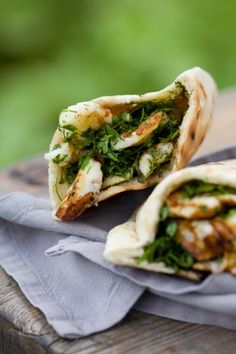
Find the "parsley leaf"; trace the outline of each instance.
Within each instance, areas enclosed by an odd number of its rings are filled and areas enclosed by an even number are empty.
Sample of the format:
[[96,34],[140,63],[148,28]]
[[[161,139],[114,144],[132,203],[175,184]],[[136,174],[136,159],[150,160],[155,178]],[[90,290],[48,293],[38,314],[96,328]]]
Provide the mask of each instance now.
[[67,156],[67,154],[59,154],[55,156],[52,160],[55,164],[58,164],[64,161]]
[[167,219],[169,213],[169,209],[168,209],[167,205],[164,205],[161,210],[160,215],[160,220],[163,221]]
[[131,147],[120,151],[113,150],[113,146],[120,137],[120,135],[111,125],[107,124],[98,130],[89,129],[82,134],[82,138],[81,143],[83,147],[88,150],[91,157],[95,157],[102,162],[102,170],[105,178],[109,175],[126,176],[131,173],[131,177],[134,176],[138,176],[139,172],[138,166],[138,162],[142,154],[147,148],[145,144],[138,146]]
[[89,163],[91,158],[90,155],[87,155],[83,157],[79,162],[78,166],[78,170],[84,170],[85,168]]
[[72,164],[71,165],[66,167],[65,172],[65,178],[68,184],[72,184],[74,181],[77,175],[78,171],[78,164],[77,162]]
[[190,269],[194,262],[192,255],[186,251],[183,247],[172,238],[168,236],[158,236],[150,245],[146,247],[144,253],[138,260],[138,262],[148,261],[148,263],[159,262],[163,262],[167,266],[172,267],[177,273],[181,269]]
[[62,131],[64,139],[64,141],[69,143],[73,144],[73,142],[77,137],[77,129],[74,125],[70,124],[66,124],[68,125],[59,126],[59,130]]
[[219,195],[220,194],[229,194],[231,193],[236,194],[236,189],[221,185],[213,184],[209,183],[199,180],[194,180],[192,181],[187,183],[182,186],[181,185],[181,189],[185,194],[188,198],[190,198],[196,195],[203,194]]
[[161,209],[160,216],[160,221],[158,231],[155,239],[152,243],[145,247],[143,256],[139,257],[138,262],[148,261],[148,263],[159,262],[163,262],[167,266],[173,268],[177,272],[181,269],[190,269],[194,262],[192,255],[183,248],[181,244],[177,242],[175,238],[178,227],[177,223],[174,219],[168,218],[168,208],[165,204]]
[[165,229],[166,235],[168,235],[170,237],[174,237],[176,233],[178,225],[177,224],[174,220],[170,219],[168,223],[167,222],[166,231]]

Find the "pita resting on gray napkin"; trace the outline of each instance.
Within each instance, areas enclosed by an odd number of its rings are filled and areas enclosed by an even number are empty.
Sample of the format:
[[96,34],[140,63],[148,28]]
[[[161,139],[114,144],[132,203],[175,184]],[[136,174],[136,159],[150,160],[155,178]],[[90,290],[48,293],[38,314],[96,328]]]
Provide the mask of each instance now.
[[[236,330],[236,278],[229,274],[211,275],[201,282],[194,282],[186,279],[125,267],[114,266],[103,259],[104,244],[108,230],[118,224],[122,223],[147,196],[151,192],[147,190],[119,195],[112,199],[104,202],[97,208],[90,209],[76,221],[64,223],[53,220],[50,214],[51,210],[49,200],[37,198],[21,192],[13,193],[0,198],[0,264],[17,282],[23,292],[30,302],[44,313],[48,321],[60,336],[70,338],[76,338],[88,335],[108,328],[120,321],[129,311],[132,307],[150,313],[184,321],[217,325]],[[232,158],[236,156],[236,148],[231,148],[212,156],[214,161],[224,158]],[[211,161],[209,155],[206,161]],[[197,162],[203,163],[204,159]]]

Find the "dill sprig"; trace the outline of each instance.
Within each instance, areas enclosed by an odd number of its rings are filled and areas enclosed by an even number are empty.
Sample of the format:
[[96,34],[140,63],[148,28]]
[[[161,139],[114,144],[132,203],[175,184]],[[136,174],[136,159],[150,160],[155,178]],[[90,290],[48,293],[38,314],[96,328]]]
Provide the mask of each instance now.
[[168,206],[164,205],[161,211],[160,216],[160,221],[157,234],[155,239],[152,243],[145,247],[143,256],[139,257],[138,262],[148,261],[148,263],[159,262],[163,262],[167,266],[173,268],[177,272],[181,269],[190,269],[194,262],[192,255],[183,248],[181,244],[176,241],[175,237],[177,232],[178,226],[177,222],[173,219],[169,218]]

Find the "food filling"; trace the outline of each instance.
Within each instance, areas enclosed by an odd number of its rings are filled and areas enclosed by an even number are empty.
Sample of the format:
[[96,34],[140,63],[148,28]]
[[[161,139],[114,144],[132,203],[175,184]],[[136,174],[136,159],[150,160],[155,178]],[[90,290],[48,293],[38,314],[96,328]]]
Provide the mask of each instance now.
[[139,258],[139,262],[146,261],[150,263],[157,262],[162,262],[167,266],[172,268],[177,272],[181,269],[192,269],[216,272],[226,270],[236,270],[236,189],[220,185],[212,184],[198,180],[194,180],[183,185],[168,196],[165,205],[161,208],[159,228],[155,240],[144,249],[143,255]]
[[[109,108],[103,108],[108,112],[106,120],[97,117],[84,117],[83,129],[79,129],[73,124],[68,124],[68,120],[60,123],[59,128],[63,136],[64,141],[60,144],[53,147],[52,151],[46,154],[46,158],[53,161],[60,169],[60,176],[57,181],[58,186],[65,183],[69,186],[77,182],[77,178],[80,171],[84,170],[90,164],[92,169],[93,167],[91,160],[101,163],[102,178],[100,190],[106,189],[111,186],[137,178],[140,182],[144,182],[147,178],[155,174],[161,175],[163,171],[170,161],[173,153],[174,147],[179,135],[179,128],[182,122],[183,117],[188,107],[188,93],[180,83],[176,83],[174,91],[170,91],[167,98],[157,101],[156,100],[139,103],[131,103],[127,105],[120,105],[119,109]],[[90,118],[94,122],[96,118],[97,122],[96,126],[92,126],[85,127]],[[64,199],[65,195],[60,195],[60,188],[56,188],[60,200]],[[76,111],[67,110],[68,117],[76,113]]]

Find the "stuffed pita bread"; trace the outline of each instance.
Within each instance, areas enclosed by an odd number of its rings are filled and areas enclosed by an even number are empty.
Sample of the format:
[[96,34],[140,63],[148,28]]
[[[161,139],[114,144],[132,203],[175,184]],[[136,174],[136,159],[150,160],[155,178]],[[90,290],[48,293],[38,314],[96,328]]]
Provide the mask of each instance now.
[[197,279],[204,273],[220,273],[226,271],[236,274],[236,160],[230,160],[225,162],[208,164],[184,169],[171,174],[157,186],[132,219],[123,224],[116,227],[109,232],[104,254],[106,259],[116,264],[127,265],[154,271],[172,274],[179,274],[190,278]]
[[213,110],[216,92],[215,83],[208,73],[199,68],[194,68],[179,75],[171,85],[161,91],[138,95],[111,96],[98,98],[90,101],[76,104],[61,112],[59,119],[59,125],[52,140],[50,152],[45,155],[49,162],[49,187],[54,213],[57,218],[63,220],[70,220],[79,216],[85,209],[117,194],[126,191],[143,189],[158,183],[165,175],[186,165],[204,138]]

